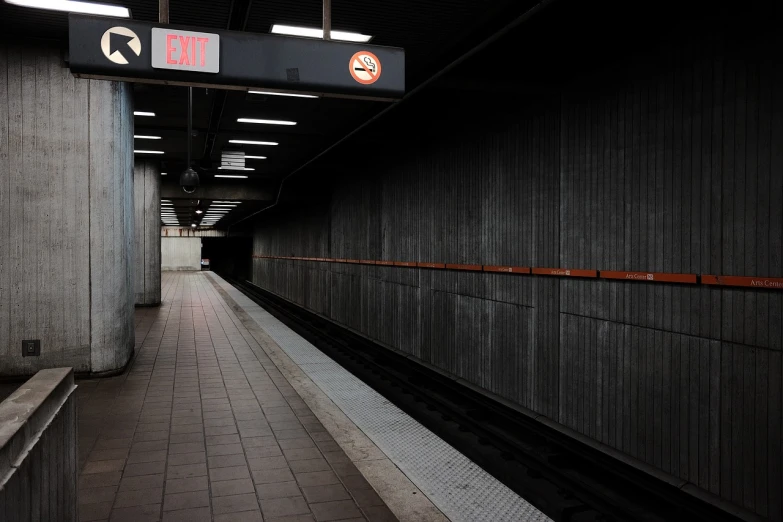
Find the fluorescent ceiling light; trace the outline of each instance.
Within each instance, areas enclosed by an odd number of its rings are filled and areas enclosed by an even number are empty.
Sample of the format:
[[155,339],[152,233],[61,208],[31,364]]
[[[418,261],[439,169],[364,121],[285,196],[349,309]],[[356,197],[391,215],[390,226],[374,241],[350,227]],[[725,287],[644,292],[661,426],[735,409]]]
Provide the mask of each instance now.
[[233,140],[229,140],[229,143],[237,144],[260,145],[264,145],[275,146],[279,144],[277,142],[259,141],[241,140],[235,139]]
[[265,119],[243,118],[238,118],[236,122],[243,123],[261,124],[278,125],[285,125],[292,126],[298,123],[293,121],[277,120]]
[[101,15],[125,18],[129,18],[130,14],[128,9],[124,7],[104,4],[92,3],[68,0],[6,0],[7,3],[20,6],[77,13]]
[[202,210],[198,209],[194,212],[197,214],[202,214],[203,212]]
[[320,98],[316,95],[303,94],[289,93],[279,92],[257,91],[252,90],[248,93],[254,94],[289,97],[308,98]]
[[141,139],[158,140],[162,138],[160,136],[142,135],[134,135],[134,138],[137,139]]
[[146,150],[134,150],[134,153],[139,154],[164,154],[164,151]]
[[248,155],[244,155],[245,159],[255,159],[260,160],[267,159],[267,157],[263,156]]
[[196,224],[193,224],[190,226],[194,228],[198,226]]
[[218,169],[221,170],[234,170],[243,171],[241,170],[248,171],[252,171],[256,170],[254,168],[246,167],[241,167],[223,166],[219,166]]
[[211,209],[217,207],[227,207],[232,208],[237,206],[237,204],[225,203],[214,203],[209,205],[210,210]]
[[168,175],[166,174],[168,173],[164,172],[159,173],[163,176]]
[[152,112],[138,111],[134,111],[134,116],[143,116],[154,117],[156,113]]
[[243,202],[237,201],[221,201],[215,200],[217,201],[213,201],[213,204],[240,204]]
[[[323,38],[323,30],[319,28],[312,28],[297,26],[274,24],[270,31],[271,33],[314,38]],[[335,40],[355,42],[367,42],[371,40],[372,36],[358,33],[332,30],[330,39]]]
[[249,176],[241,175],[216,175],[213,177],[218,178],[226,178],[243,179],[247,179],[248,177]]

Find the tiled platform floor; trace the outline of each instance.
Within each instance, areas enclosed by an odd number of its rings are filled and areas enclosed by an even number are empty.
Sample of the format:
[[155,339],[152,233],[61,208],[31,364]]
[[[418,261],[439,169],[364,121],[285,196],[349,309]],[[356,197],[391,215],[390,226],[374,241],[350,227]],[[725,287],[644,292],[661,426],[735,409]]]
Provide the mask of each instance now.
[[256,342],[203,276],[191,273],[163,273],[163,306],[136,310],[137,357],[126,374],[113,378],[78,382],[81,474],[79,488],[80,518],[84,521],[268,521],[397,520],[270,360],[250,349]]

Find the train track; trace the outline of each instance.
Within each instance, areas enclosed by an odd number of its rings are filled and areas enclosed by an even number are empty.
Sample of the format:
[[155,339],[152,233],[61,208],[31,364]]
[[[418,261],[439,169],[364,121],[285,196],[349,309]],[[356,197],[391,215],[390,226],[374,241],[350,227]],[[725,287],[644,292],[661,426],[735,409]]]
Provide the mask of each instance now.
[[224,279],[384,397],[465,455],[512,490],[557,522],[673,522],[735,522],[739,519],[714,506],[567,436],[404,356],[394,352],[250,283],[221,274]]

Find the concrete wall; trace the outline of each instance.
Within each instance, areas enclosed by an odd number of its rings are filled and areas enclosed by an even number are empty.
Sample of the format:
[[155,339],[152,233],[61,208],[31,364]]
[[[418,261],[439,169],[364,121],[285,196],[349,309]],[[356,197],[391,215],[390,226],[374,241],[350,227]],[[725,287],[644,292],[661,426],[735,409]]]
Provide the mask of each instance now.
[[[696,34],[640,56],[535,90],[483,97],[440,91],[404,106],[386,120],[397,130],[353,143],[309,179],[297,179],[299,187],[319,178],[335,178],[331,201],[317,208],[310,204],[259,219],[254,240],[254,255],[288,256],[783,277],[783,62],[766,39],[740,43],[721,33]],[[253,282],[392,348],[398,349],[690,484],[773,520],[783,519],[781,440],[783,317],[783,291],[592,280],[282,260],[254,259]],[[526,82],[539,77],[526,56]],[[356,163],[356,151],[373,151],[369,159]],[[489,58],[483,70],[503,69]]]
[[161,258],[161,270],[201,270],[201,238],[197,237],[162,237],[161,240],[162,253]]
[[135,218],[134,265],[135,305],[159,305],[161,301],[161,252],[160,215],[161,210],[160,191],[160,168],[157,162],[137,160],[134,166],[134,214]]
[[[133,119],[130,87],[122,83],[73,79],[58,50],[30,44],[20,48],[0,42],[0,375],[31,375],[41,368],[71,366],[78,372],[102,372],[123,368],[133,352],[133,297],[131,245],[133,238],[132,177],[133,163]],[[21,357],[22,339],[41,339],[41,357]]]
[[164,226],[160,228],[160,235],[164,237],[224,237],[227,235],[225,230],[187,227],[176,227]]
[[75,388],[72,368],[59,368],[41,371],[21,386],[6,400],[0,403],[0,512],[7,521],[50,521],[77,522],[78,439],[77,434],[77,408],[74,394]]

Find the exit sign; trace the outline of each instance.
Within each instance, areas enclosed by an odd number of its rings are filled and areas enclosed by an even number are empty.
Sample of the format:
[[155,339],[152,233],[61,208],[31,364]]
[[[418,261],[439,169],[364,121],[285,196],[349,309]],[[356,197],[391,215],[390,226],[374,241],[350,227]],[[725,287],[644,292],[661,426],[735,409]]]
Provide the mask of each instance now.
[[152,28],[151,41],[151,63],[153,68],[164,69],[186,70],[193,72],[218,73],[220,54],[219,50],[220,38],[218,34],[186,31],[164,28]]

